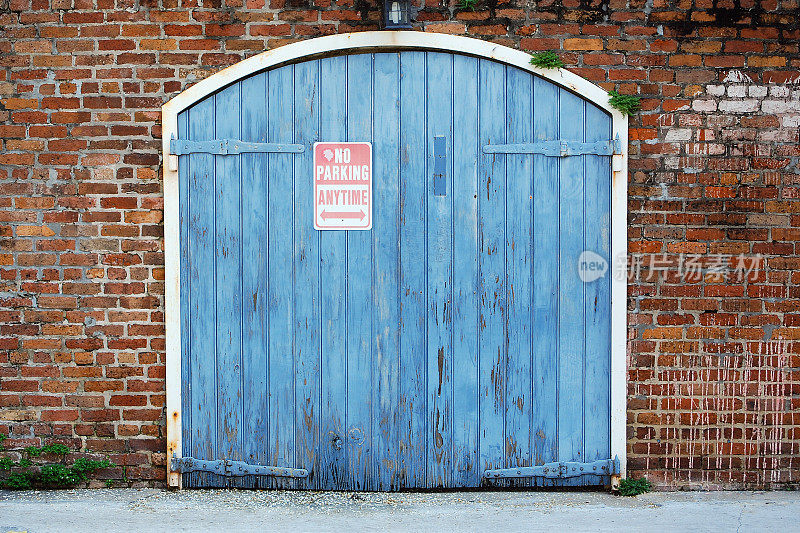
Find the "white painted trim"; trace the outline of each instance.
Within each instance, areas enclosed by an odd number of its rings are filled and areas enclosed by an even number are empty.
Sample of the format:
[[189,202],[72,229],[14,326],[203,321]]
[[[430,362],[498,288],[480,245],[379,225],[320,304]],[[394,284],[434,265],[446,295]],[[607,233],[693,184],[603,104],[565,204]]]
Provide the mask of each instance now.
[[[375,50],[407,50],[412,49],[450,52],[495,60],[533,73],[573,92],[608,112],[612,117],[613,134],[622,140],[623,156],[618,156],[612,180],[612,238],[610,262],[627,255],[627,117],[608,105],[607,91],[565,69],[541,69],[530,65],[530,54],[494,43],[458,36],[411,31],[382,31],[333,35],[298,42],[259,54],[229,67],[193,85],[162,106],[162,143],[164,159],[164,218],[166,354],[168,483],[170,487],[180,487],[180,475],[171,471],[169,460],[173,454],[181,457],[181,367],[180,310],[179,206],[178,175],[177,166],[169,151],[169,140],[177,136],[177,115],[200,100],[226,86],[257,72],[292,62],[339,54],[368,52]],[[611,276],[611,455],[619,457],[624,478],[626,467],[626,318],[627,276]]]
[[166,404],[167,460],[167,486],[181,488],[182,478],[180,474],[172,471],[171,460],[173,456],[182,457],[182,434],[181,407],[182,403],[181,350],[180,261],[180,244],[178,156],[170,154],[170,141],[173,137],[178,138],[178,111],[170,111],[168,103],[162,107],[162,137],[164,196],[164,212],[165,308],[166,344]]
[[[627,252],[628,236],[627,232],[628,166],[628,120],[626,116],[615,109],[612,115],[612,128],[614,137],[619,136],[623,154],[612,157],[611,226],[611,253],[609,269],[611,276],[611,372],[610,395],[611,421],[610,449],[612,457],[617,456],[621,462],[620,478],[626,477],[627,463],[627,313]],[[621,272],[616,272],[615,266],[617,261],[621,261],[625,269]],[[615,490],[617,482],[612,480]]]

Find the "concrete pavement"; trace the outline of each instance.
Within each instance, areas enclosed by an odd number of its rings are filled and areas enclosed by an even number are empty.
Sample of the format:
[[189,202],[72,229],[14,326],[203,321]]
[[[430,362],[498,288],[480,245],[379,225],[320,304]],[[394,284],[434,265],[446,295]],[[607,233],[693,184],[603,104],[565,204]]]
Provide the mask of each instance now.
[[297,532],[320,531],[471,531],[509,532],[521,531],[697,531],[800,531],[800,492],[688,492],[652,493],[630,498],[599,492],[463,492],[441,493],[332,493],[273,491],[197,490],[174,492],[152,489],[96,489],[92,490],[0,492],[0,532],[25,531],[32,533],[82,531],[124,532],[189,531],[280,531]]

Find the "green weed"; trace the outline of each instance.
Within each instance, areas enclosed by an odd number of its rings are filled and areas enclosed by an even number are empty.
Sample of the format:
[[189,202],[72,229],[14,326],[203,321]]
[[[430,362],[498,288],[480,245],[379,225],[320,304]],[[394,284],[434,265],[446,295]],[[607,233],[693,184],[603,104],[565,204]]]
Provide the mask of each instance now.
[[636,479],[630,478],[625,478],[620,481],[619,494],[623,496],[636,496],[645,493],[652,491],[652,484],[645,478],[640,478]]
[[630,95],[624,95],[620,94],[616,91],[609,91],[609,104],[616,109],[626,115],[631,116],[638,112],[642,102],[638,96]]
[[542,51],[532,55],[530,62],[533,66],[545,69],[555,69],[564,67],[565,65],[558,55],[552,51]]

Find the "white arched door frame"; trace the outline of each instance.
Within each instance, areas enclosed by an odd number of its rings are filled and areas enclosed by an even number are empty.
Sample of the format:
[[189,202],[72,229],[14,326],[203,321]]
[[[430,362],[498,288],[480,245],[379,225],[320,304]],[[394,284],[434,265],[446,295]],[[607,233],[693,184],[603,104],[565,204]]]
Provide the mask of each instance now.
[[[167,455],[167,482],[170,487],[180,487],[181,475],[172,470],[171,457],[182,457],[181,397],[180,272],[178,156],[170,154],[170,140],[177,137],[179,113],[224,87],[255,73],[290,63],[333,55],[379,51],[420,50],[448,52],[486,58],[528,71],[570,91],[608,112],[612,118],[612,136],[621,140],[622,154],[612,156],[611,266],[627,257],[627,160],[628,130],[627,117],[609,105],[607,91],[565,69],[541,69],[530,65],[530,54],[504,46],[467,37],[411,31],[381,31],[333,35],[298,42],[259,54],[229,67],[193,85],[162,106],[162,135],[164,194],[165,313],[166,333]],[[626,346],[627,324],[626,320],[627,276],[610,273],[611,277],[611,406],[610,440],[611,456],[619,458],[622,478],[626,471]]]

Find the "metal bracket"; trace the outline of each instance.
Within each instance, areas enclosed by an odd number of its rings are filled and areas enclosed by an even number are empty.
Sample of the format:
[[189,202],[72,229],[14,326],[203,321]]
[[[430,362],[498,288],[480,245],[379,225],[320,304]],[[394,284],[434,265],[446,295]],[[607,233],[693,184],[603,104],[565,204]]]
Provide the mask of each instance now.
[[305,147],[301,144],[271,143],[263,143],[249,142],[233,139],[219,139],[200,141],[195,141],[179,139],[171,139],[170,144],[170,153],[174,155],[183,155],[191,153],[205,153],[219,155],[234,155],[244,153],[301,153],[305,151]]
[[618,134],[614,140],[615,147],[614,148],[614,153],[612,157],[612,172],[619,172],[623,170],[623,160],[622,143]]
[[223,460],[201,460],[190,457],[173,457],[171,465],[174,472],[179,472],[183,473],[197,471],[208,472],[224,476],[242,476],[251,475],[296,478],[307,478],[309,474],[306,469],[299,469],[257,465],[252,465],[241,461]]
[[621,143],[618,137],[612,140],[593,142],[587,142],[563,140],[553,140],[530,143],[522,143],[485,145],[483,149],[484,153],[490,154],[538,154],[550,157],[563,157],[585,155],[600,155],[607,156],[621,153]]
[[617,134],[613,141],[614,145],[613,150],[613,154],[611,155],[622,155],[622,143],[620,139],[619,134]]
[[620,460],[616,457],[612,459],[600,460],[588,463],[576,462],[555,462],[537,466],[488,470],[484,471],[484,478],[489,479],[520,478],[529,477],[560,478],[566,478],[584,475],[599,475],[604,476],[618,474],[620,470]]
[[436,196],[446,196],[447,184],[446,170],[447,166],[447,162],[446,158],[447,154],[446,139],[444,136],[435,136],[433,140],[433,155],[434,159],[433,163],[433,194]]

